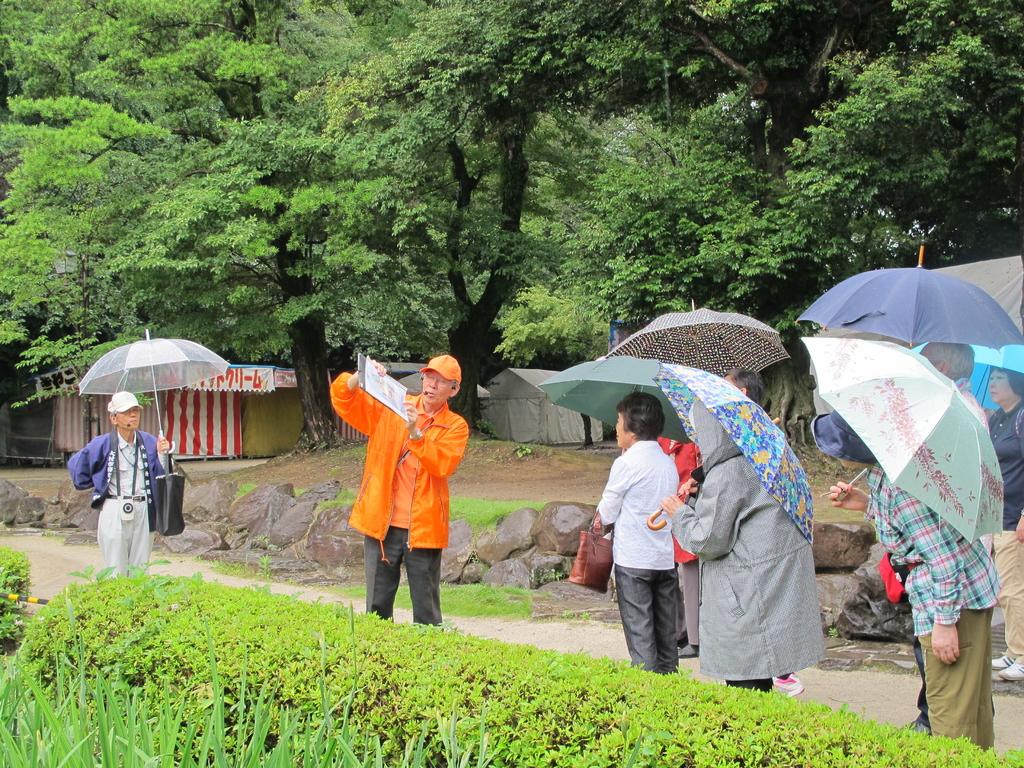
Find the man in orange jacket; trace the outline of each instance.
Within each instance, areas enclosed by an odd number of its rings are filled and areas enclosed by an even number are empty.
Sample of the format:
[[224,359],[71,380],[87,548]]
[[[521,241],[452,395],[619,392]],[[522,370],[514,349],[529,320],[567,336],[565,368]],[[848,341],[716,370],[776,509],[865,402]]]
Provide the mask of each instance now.
[[440,596],[441,551],[449,542],[449,500],[448,477],[455,472],[465,452],[469,431],[466,421],[448,408],[448,400],[459,392],[462,368],[450,354],[432,358],[422,370],[422,395],[407,398],[405,420],[360,389],[357,375],[343,373],[332,383],[331,396],[334,409],[343,420],[370,437],[360,491],[348,524],[365,535],[364,552],[367,590],[366,611],[391,619],[403,561],[409,585],[415,623],[437,624],[441,623]]

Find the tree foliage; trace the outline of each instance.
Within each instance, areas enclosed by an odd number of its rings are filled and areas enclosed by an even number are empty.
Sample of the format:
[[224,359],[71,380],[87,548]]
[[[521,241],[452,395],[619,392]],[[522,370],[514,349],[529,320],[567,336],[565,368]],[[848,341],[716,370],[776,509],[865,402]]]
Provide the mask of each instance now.
[[[429,356],[447,347],[462,360],[466,378],[460,410],[475,417],[476,381],[504,361],[564,365],[601,350],[599,327],[699,305],[754,314],[795,339],[799,312],[834,282],[863,269],[912,263],[919,242],[928,243],[929,263],[1018,253],[1024,240],[1024,14],[1009,0],[805,3],[801,0],[705,0],[607,5],[556,0],[358,0],[343,7],[329,0],[20,0],[0,21],[0,175],[9,185],[0,228],[0,293],[4,298],[0,343],[28,351],[27,362],[77,359],[148,324],[254,358],[291,360],[300,372],[308,434],[319,443],[329,434],[325,385],[329,349],[340,362],[357,347],[380,355]],[[796,432],[807,420],[802,369],[779,367],[771,398]]]

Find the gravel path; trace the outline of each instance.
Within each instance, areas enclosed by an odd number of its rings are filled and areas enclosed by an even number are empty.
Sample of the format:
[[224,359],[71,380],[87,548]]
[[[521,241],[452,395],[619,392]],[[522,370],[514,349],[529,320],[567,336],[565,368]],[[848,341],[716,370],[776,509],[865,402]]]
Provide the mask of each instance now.
[[[813,668],[798,672],[807,689],[801,700],[816,701],[835,708],[844,706],[861,716],[901,726],[916,717],[917,675],[879,670],[832,671]],[[628,659],[621,629],[613,625],[594,621],[564,622],[455,617],[451,623],[467,634],[563,652],[618,659]],[[47,599],[78,579],[70,574],[91,567],[100,569],[102,562],[97,546],[65,546],[61,536],[35,534],[0,536],[0,545],[23,551],[30,558],[33,594]],[[999,752],[1024,748],[1024,697],[997,695],[995,699],[996,715],[996,747]],[[204,579],[234,586],[267,585],[267,582],[217,573],[209,562],[157,552],[155,557],[169,561],[151,568],[153,573],[184,576],[200,573]],[[305,600],[352,604],[351,600],[330,591],[284,583],[269,583],[270,590]],[[681,662],[682,667],[700,678],[696,660]],[[411,621],[411,612],[396,609],[396,619],[401,622]]]

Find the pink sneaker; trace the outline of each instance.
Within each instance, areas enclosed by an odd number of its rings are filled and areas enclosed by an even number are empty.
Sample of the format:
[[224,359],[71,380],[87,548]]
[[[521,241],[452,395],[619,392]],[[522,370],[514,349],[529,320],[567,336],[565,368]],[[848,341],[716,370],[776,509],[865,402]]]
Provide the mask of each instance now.
[[790,676],[779,678],[780,677],[773,678],[774,687],[781,693],[791,697],[798,696],[804,692],[804,686],[795,674],[788,675]]

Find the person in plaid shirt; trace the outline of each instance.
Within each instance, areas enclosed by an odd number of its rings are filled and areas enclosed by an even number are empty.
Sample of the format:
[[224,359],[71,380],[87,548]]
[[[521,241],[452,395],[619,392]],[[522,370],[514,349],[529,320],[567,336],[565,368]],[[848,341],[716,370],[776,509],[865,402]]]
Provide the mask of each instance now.
[[991,654],[991,620],[998,590],[998,579],[992,558],[981,541],[968,542],[933,510],[893,484],[879,467],[873,467],[868,474],[869,494],[844,482],[833,485],[829,495],[834,507],[866,511],[873,520],[880,544],[889,552],[894,565],[914,566],[905,584],[913,614],[914,630],[924,649],[929,711],[933,734],[967,738],[985,749],[994,745],[993,714],[989,661]]

